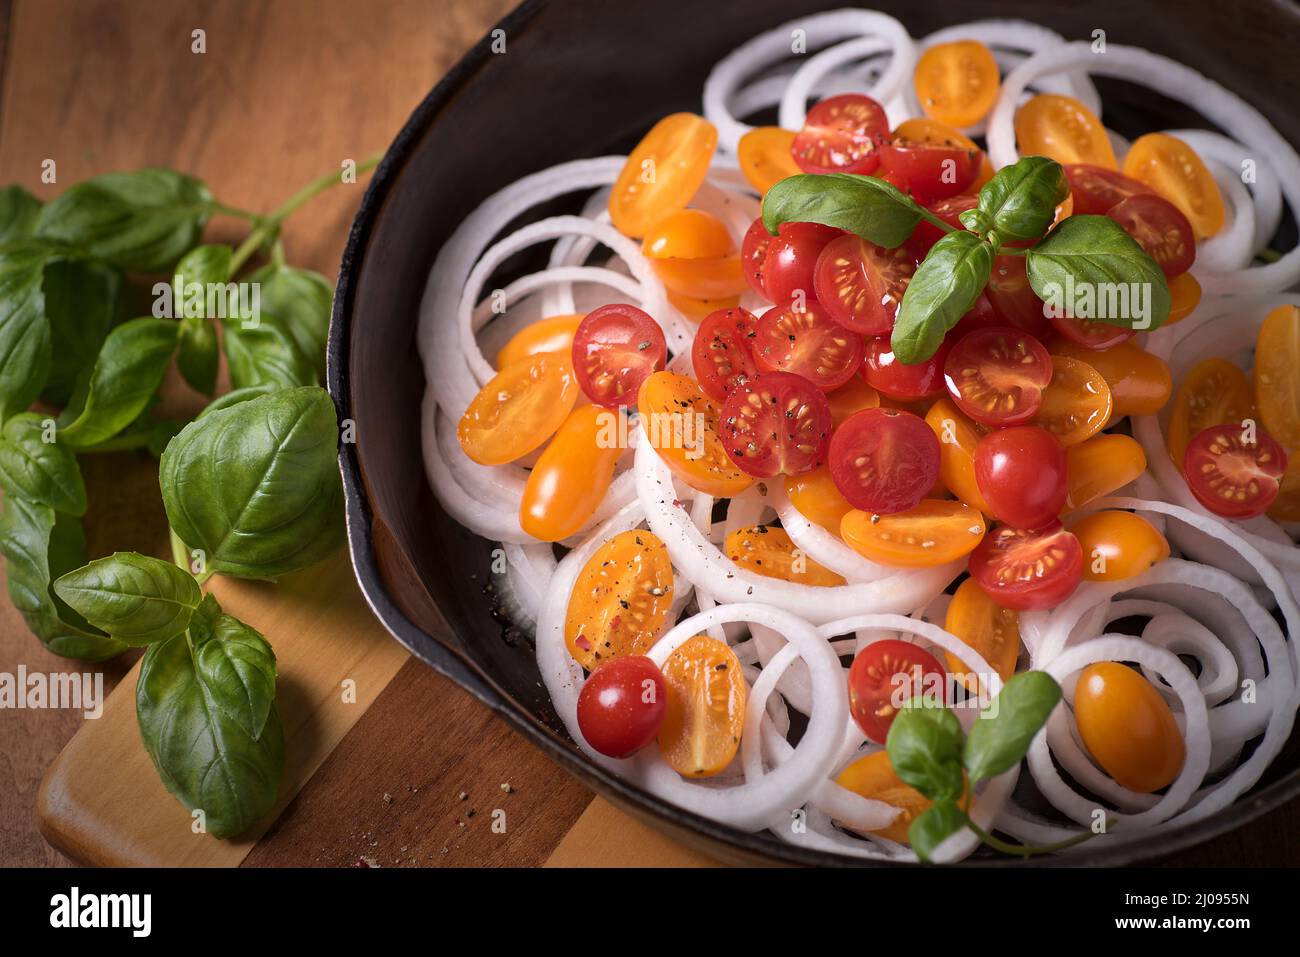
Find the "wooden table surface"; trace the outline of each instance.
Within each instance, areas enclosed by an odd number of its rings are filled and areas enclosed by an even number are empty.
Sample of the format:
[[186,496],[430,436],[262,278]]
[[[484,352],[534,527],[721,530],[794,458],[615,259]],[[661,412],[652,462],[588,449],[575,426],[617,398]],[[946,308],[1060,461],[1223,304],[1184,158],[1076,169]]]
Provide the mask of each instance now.
[[[216,0],[0,0],[0,184],[17,181],[45,199],[70,182],[104,171],[165,164],[200,176],[228,205],[269,210],[309,178],[385,148],[411,110],[456,58],[510,8],[510,0],[396,0],[359,4],[349,0]],[[415,661],[408,662],[247,858],[248,866],[347,865],[366,857],[382,865],[535,865],[546,861],[592,797],[477,702]],[[0,711],[0,866],[68,863],[39,837],[31,814],[43,771],[83,721],[80,711]],[[167,555],[166,525],[156,486],[156,465],[140,455],[83,456],[91,504],[86,523],[92,556],[123,548]],[[332,189],[289,221],[284,234],[290,261],[333,277],[362,185]],[[1300,804],[1170,862],[1177,864],[1295,864],[1300,861]],[[5,598],[0,601],[0,672],[74,670],[67,661],[44,651]],[[200,403],[179,381],[171,381],[167,401],[179,409]],[[491,833],[488,809],[505,806],[513,823],[504,836]],[[236,222],[217,220],[207,236],[228,241],[240,234]],[[115,685],[133,658],[103,665],[107,689]],[[40,183],[41,163],[56,160],[58,185]],[[207,52],[191,53],[192,30],[205,30]]]

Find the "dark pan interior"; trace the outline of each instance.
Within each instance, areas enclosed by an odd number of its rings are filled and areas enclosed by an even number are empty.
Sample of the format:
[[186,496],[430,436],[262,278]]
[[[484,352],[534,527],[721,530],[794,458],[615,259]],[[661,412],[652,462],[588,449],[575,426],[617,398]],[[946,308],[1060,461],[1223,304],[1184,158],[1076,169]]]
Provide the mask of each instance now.
[[[413,652],[501,712],[531,740],[587,784],[653,824],[728,860],[844,864],[845,858],[797,850],[768,835],[747,835],[655,800],[589,764],[564,735],[541,685],[530,645],[499,619],[490,570],[492,545],[467,532],[444,514],[427,486],[421,459],[419,413],[425,384],[414,341],[418,309],[428,270],[442,242],[479,202],[517,178],[563,160],[626,151],[657,118],[677,110],[699,111],[702,85],[710,66],[745,39],[806,12],[837,6],[804,0],[659,0],[652,4],[533,1],[503,20],[507,52],[494,55],[484,40],[422,102],[393,144],[358,213],[342,264],[330,338],[330,387],[343,417],[356,422],[356,441],[341,454],[353,560],[367,598],[385,625]],[[1144,46],[1193,66],[1251,100],[1292,143],[1300,142],[1300,72],[1294,68],[1294,39],[1300,32],[1298,8],[1281,0],[1243,4],[1094,2],[1067,6],[1015,1],[890,0],[874,6],[899,18],[915,37],[958,21],[997,16],[1030,18],[1077,40],[1104,28],[1110,42]],[[1230,829],[1300,793],[1300,755],[1295,734],[1286,751],[1248,798],[1207,821],[1151,838],[1070,857],[1076,863],[1123,864],[1167,854]],[[1188,108],[1119,82],[1100,80],[1108,122],[1125,133],[1205,123]],[[1281,242],[1294,243],[1294,226],[1287,223]]]

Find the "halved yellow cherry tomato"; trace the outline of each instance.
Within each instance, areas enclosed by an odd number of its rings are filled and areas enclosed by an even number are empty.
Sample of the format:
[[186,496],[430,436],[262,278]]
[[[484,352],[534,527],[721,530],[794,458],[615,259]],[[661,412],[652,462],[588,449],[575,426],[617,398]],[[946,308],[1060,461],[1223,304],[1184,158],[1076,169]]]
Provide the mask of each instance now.
[[1268,510],[1267,514],[1276,521],[1293,522],[1300,522],[1300,455],[1289,456],[1287,470],[1284,474],[1280,483],[1278,495],[1273,504]]
[[716,497],[732,497],[752,485],[753,478],[735,466],[725,452],[720,437],[720,406],[702,391],[695,379],[662,370],[653,374],[643,383],[638,398],[638,413],[648,439],[674,473],[693,488]]
[[609,212],[614,226],[630,237],[641,237],[659,219],[687,205],[705,179],[718,141],[716,128],[702,117],[688,113],[676,113],[661,119],[632,151],[612,189],[609,201]]
[[527,357],[504,368],[485,385],[468,406],[458,425],[458,439],[468,458],[483,465],[504,465],[535,451],[552,436],[572,410],[580,390],[573,377],[570,357],[567,353],[549,352]]
[[1171,297],[1170,311],[1164,325],[1171,325],[1189,316],[1200,302],[1202,295],[1202,288],[1191,272],[1185,272],[1167,281]]
[[742,268],[739,251],[725,225],[713,215],[699,209],[682,209],[667,215],[654,223],[644,237],[642,248],[652,267],[667,288],[681,295],[696,299],[720,298],[738,295],[749,287]]
[[1207,427],[1225,424],[1239,424],[1245,419],[1255,417],[1254,391],[1244,372],[1231,362],[1220,358],[1210,358],[1199,363],[1186,373],[1175,396],[1166,433],[1166,444],[1173,462],[1181,471],[1187,447],[1192,437]]
[[944,486],[961,501],[985,514],[993,514],[979,489],[975,478],[973,460],[974,452],[982,433],[981,429],[967,417],[945,396],[935,402],[925,414],[925,418],[940,442],[940,479]]
[[774,184],[785,178],[802,172],[793,159],[791,149],[797,132],[777,127],[755,127],[740,138],[737,149],[737,156],[740,169],[747,180],[760,194],[764,194]]
[[984,117],[992,108],[997,98],[1000,85],[999,67],[989,48],[978,41],[963,40],[934,45],[920,55],[914,73],[914,86],[922,109],[926,116],[955,127],[971,126]]
[[958,501],[925,498],[920,504],[906,511],[885,515],[877,515],[856,509],[846,513],[841,523],[841,536],[846,543],[864,557],[881,564],[903,567],[930,567],[953,561],[970,553],[981,541],[986,530],[984,518],[978,510]]
[[1133,481],[1146,470],[1147,462],[1142,446],[1130,436],[1119,434],[1102,434],[1066,450],[1068,481],[1067,501],[1065,511],[1076,509],[1100,497],[1108,495]]
[[1116,169],[1117,164],[1112,144],[1100,120],[1078,100],[1057,94],[1038,94],[1020,107],[1014,119],[1014,127],[1021,155],[1044,155],[1064,165],[1082,163]]
[[738,658],[726,644],[706,635],[695,635],[669,655],[662,670],[667,693],[664,717],[658,736],[658,744],[666,762],[683,777],[706,777],[718,774],[730,764],[738,749],[744,724],[748,690]]
[[735,529],[726,536],[724,549],[727,557],[741,567],[758,574],[790,582],[814,586],[833,586],[845,584],[844,578],[809,558],[801,552],[781,527],[756,526]]
[[[969,578],[958,587],[948,607],[943,627],[985,658],[1004,681],[1014,674],[1020,647],[1019,615],[1016,611],[999,605],[988,596],[973,578]],[[968,690],[976,692],[982,683],[970,666],[951,653],[945,653],[949,671],[959,678]]]
[[802,516],[838,536],[843,515],[852,510],[852,506],[844,497],[834,482],[827,465],[822,465],[812,471],[793,476],[787,475],[784,480],[786,492],[795,508]]
[[1257,337],[1254,371],[1255,399],[1263,425],[1270,435],[1290,453],[1300,448],[1300,364],[1300,306],[1284,305],[1271,311],[1266,318]]
[[[901,141],[907,143],[954,147],[969,151],[981,150],[979,146],[971,139],[949,125],[930,118],[919,117],[906,120],[895,129],[892,137],[895,142]],[[969,191],[975,192],[990,180],[995,173],[986,152],[982,151],[983,155],[980,170]]]
[[709,315],[716,311],[735,308],[739,305],[740,295],[711,299],[702,299],[681,295],[668,288],[666,291],[669,302],[691,321],[698,324]]
[[546,317],[525,327],[513,336],[497,355],[495,365],[499,370],[522,359],[544,352],[570,353],[577,328],[585,316],[580,313]]
[[1130,340],[1103,350],[1093,350],[1068,340],[1060,339],[1050,343],[1049,350],[1052,354],[1081,360],[1100,373],[1110,388],[1112,401],[1111,422],[1129,415],[1150,415],[1159,412],[1169,400],[1172,389],[1172,377],[1168,364]]
[[1050,432],[1065,446],[1077,445],[1101,431],[1110,419],[1113,405],[1110,389],[1102,375],[1085,361],[1067,356],[1052,356],[1053,376],[1047,388],[1043,391],[1041,405],[1032,422]]
[[905,844],[909,844],[908,829],[914,820],[931,807],[932,801],[902,781],[892,767],[886,750],[882,749],[866,755],[849,764],[836,779],[836,784],[865,798],[880,801],[900,809],[900,813],[889,826],[871,832],[889,840]]
[[622,450],[615,439],[622,431],[619,427],[620,412],[588,404],[573,410],[544,450],[530,472],[522,495],[519,516],[522,529],[541,541],[559,541],[577,532],[596,510],[611,484],[615,466]]
[[644,654],[656,641],[666,619],[673,598],[673,573],[667,548],[657,536],[645,530],[631,530],[618,535],[603,544],[583,568],[575,583],[566,616],[565,639],[570,654],[588,671],[593,671],[607,660],[620,656]]
[[1194,150],[1183,141],[1164,133],[1152,133],[1141,136],[1133,142],[1124,160],[1123,173],[1146,184],[1179,209],[1189,220],[1198,241],[1214,236],[1222,229],[1225,219],[1225,207],[1218,186],[1209,170]]
[[1138,671],[1116,662],[1101,662],[1087,666],[1080,675],[1075,691],[1074,714],[1080,736],[1087,751],[1108,775],[1122,786],[1140,793],[1153,793],[1171,784],[1181,770],[1185,759],[1185,744],[1171,710],[1152,684]]
[[1146,519],[1132,512],[1107,510],[1090,514],[1067,526],[1079,540],[1083,553],[1083,579],[1089,581],[1118,581],[1138,576],[1170,555],[1170,546],[1162,534]]
[[842,422],[858,411],[879,407],[881,400],[880,394],[860,376],[854,375],[846,384],[826,394],[834,426],[838,427]]

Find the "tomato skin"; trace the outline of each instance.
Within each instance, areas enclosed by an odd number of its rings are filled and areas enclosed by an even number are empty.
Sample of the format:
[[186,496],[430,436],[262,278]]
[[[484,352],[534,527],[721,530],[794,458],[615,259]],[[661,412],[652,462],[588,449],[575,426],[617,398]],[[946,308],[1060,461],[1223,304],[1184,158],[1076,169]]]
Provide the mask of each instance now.
[[1185,744],[1171,710],[1152,684],[1137,671],[1117,662],[1099,662],[1088,666],[1081,673],[1075,689],[1074,713],[1080,737],[1089,755],[1120,785],[1138,793],[1154,793],[1171,784],[1182,769],[1185,759]]
[[906,246],[891,250],[883,249],[852,234],[844,234],[827,244],[819,255],[814,272],[814,288],[817,300],[836,322],[848,329],[866,335],[888,334],[892,330],[903,295],[917,265]]
[[841,234],[839,230],[816,223],[785,223],[779,228],[778,235],[771,240],[764,258],[762,273],[765,298],[779,305],[788,302],[800,294],[807,300],[815,299],[815,276],[818,259],[826,245]]
[[519,516],[522,529],[541,541],[559,541],[577,532],[596,510],[611,485],[615,466],[622,452],[616,443],[602,442],[602,435],[607,434],[614,418],[622,413],[588,404],[575,408],[544,450],[529,473],[521,500]]
[[879,164],[878,148],[889,136],[889,126],[883,107],[873,99],[859,94],[844,94],[820,100],[808,113],[802,130],[796,135],[791,147],[791,156],[804,173],[833,173],[870,174]]
[[[927,207],[930,212],[955,229],[964,229],[959,218],[961,213],[978,206],[978,194],[967,193],[950,197],[931,203]],[[918,263],[923,260],[930,250],[945,234],[941,229],[923,218],[917,225],[905,245]]]
[[815,470],[795,476],[787,476],[784,481],[785,490],[791,502],[803,517],[835,534],[839,533],[842,519],[853,507],[838,490],[827,466],[823,465]]
[[764,271],[766,256],[774,238],[767,230],[760,216],[754,220],[743,237],[741,249],[741,259],[743,271],[750,288],[760,296],[766,299],[767,295],[764,279]]
[[1139,195],[1154,195],[1151,187],[1116,170],[1089,164],[1067,164],[1064,168],[1074,200],[1074,213],[1085,215],[1105,215],[1116,205],[1129,197]]
[[1037,94],[1018,109],[1014,119],[1014,128],[1020,151],[1024,155],[1043,155],[1065,165],[1084,163],[1115,169],[1117,165],[1113,147],[1100,120],[1078,100],[1057,94]]
[[[944,628],[979,653],[1004,681],[1014,674],[1021,644],[1018,614],[1014,610],[1002,607],[988,597],[973,579],[967,578],[956,590],[946,612]],[[975,691],[985,683],[972,673],[973,666],[963,662],[954,654],[947,652],[945,656],[949,671],[959,678],[968,690]]]
[[980,428],[962,414],[946,396],[938,399],[927,412],[926,420],[940,442],[940,477],[944,486],[961,501],[987,515],[992,515],[992,510],[979,490],[974,471],[974,454],[981,436]]
[[997,519],[1018,528],[1034,529],[1054,521],[1064,506],[1067,494],[1067,462],[1064,448],[1053,435],[1041,427],[1029,425],[996,430],[981,438],[974,454],[974,470],[979,489]]
[[1136,335],[1134,330],[1110,324],[1099,320],[1081,319],[1059,314],[1053,311],[1049,315],[1049,320],[1053,328],[1065,338],[1090,350],[1104,350],[1128,341]]
[[980,170],[984,155],[982,151],[974,151],[953,147],[908,144],[895,142],[883,145],[879,150],[881,172],[920,203],[926,205],[956,196],[971,188]]
[[1041,403],[1042,392],[1050,383],[1052,372],[1050,354],[1035,337],[1013,327],[991,327],[970,332],[957,342],[945,361],[945,383],[949,394],[960,409],[976,421],[989,426],[1006,427],[1026,423],[1036,414]]
[[934,694],[936,688],[942,694],[945,671],[933,655],[917,645],[895,639],[885,639],[868,644],[855,657],[847,675],[850,713],[867,738],[879,744],[884,744],[890,727],[902,706],[915,697]]
[[739,747],[744,723],[748,690],[739,661],[728,645],[705,635],[696,635],[670,654],[662,670],[668,690],[666,713],[658,735],[660,750],[666,762],[683,777],[709,777],[722,771],[731,763]]
[[747,310],[737,307],[711,313],[701,323],[692,344],[691,358],[696,378],[704,392],[715,400],[722,401],[733,390],[758,374],[758,369],[753,357],[753,344],[757,319]]
[[1113,405],[1109,386],[1099,372],[1083,361],[1064,356],[1052,356],[1053,379],[1043,394],[1043,400],[1032,423],[1048,430],[1066,447],[1078,445],[1102,430],[1110,421]]
[[867,340],[862,372],[863,377],[870,386],[888,397],[905,401],[928,398],[942,394],[945,390],[944,364],[952,348],[951,342],[946,339],[931,358],[921,363],[907,364],[900,362],[894,355],[888,336],[877,336]]
[[699,209],[687,208],[671,213],[655,222],[646,232],[641,248],[654,271],[668,290],[682,296],[699,299],[722,298],[741,294],[748,285],[739,254],[726,225],[713,215]]
[[830,471],[838,489],[855,508],[878,514],[903,512],[919,504],[938,480],[940,451],[937,439],[924,420],[913,414],[892,409],[876,408],[856,413],[834,431],[829,448]]
[[1196,257],[1196,240],[1191,224],[1177,207],[1157,195],[1143,195],[1132,196],[1115,205],[1105,214],[1128,232],[1169,278],[1178,276],[1190,269]]
[[796,133],[777,127],[755,127],[740,138],[737,149],[737,157],[740,168],[746,179],[761,195],[782,179],[802,172],[791,155]]
[[[676,113],[661,119],[631,152],[611,191],[608,208],[613,225],[627,236],[640,237],[659,219],[686,206],[706,177],[717,143],[717,129],[702,117],[687,113]],[[645,174],[652,169],[654,176]]]
[[515,334],[498,353],[494,364],[499,369],[534,355],[546,352],[570,352],[577,329],[585,317],[581,313],[546,317],[525,327]]
[[854,414],[865,409],[880,407],[881,403],[880,394],[861,377],[855,375],[844,385],[828,393],[826,397],[831,412],[833,424],[837,427]]
[[703,299],[685,296],[666,288],[667,297],[669,304],[678,310],[682,315],[693,323],[697,324],[703,321],[707,316],[716,311],[739,307],[740,295]]
[[1138,442],[1129,436],[1117,433],[1103,433],[1066,450],[1069,487],[1066,506],[1067,510],[1078,509],[1089,502],[1122,488],[1146,471],[1147,462],[1144,450]]
[[574,374],[585,395],[596,405],[613,408],[634,403],[641,385],[650,374],[663,369],[667,353],[666,342],[661,328],[647,313],[631,305],[616,303],[599,307],[588,314],[576,330],[572,351]]
[[1169,280],[1168,284],[1171,297],[1170,311],[1164,325],[1171,325],[1189,316],[1199,304],[1202,296],[1202,288],[1194,276],[1189,271]]
[[1198,241],[1214,236],[1223,228],[1226,216],[1225,206],[1216,181],[1197,153],[1183,141],[1164,133],[1149,133],[1140,137],[1132,143],[1124,161],[1124,174],[1145,183],[1179,209],[1189,222]]
[[993,309],[1005,325],[1022,329],[1040,340],[1047,339],[1053,328],[1046,315],[1044,303],[1033,290],[1027,277],[1025,256],[1004,255],[996,258],[984,293]]
[[653,645],[666,619],[673,597],[673,571],[667,548],[657,536],[645,530],[632,530],[615,536],[600,547],[580,572],[575,582],[565,617],[565,642],[571,656],[588,671],[595,672],[608,661],[629,655],[641,655]]
[[1132,341],[1127,341],[1105,349],[1091,349],[1070,341],[1058,339],[1051,344],[1051,353],[1084,361],[1102,375],[1111,391],[1112,401],[1111,422],[1129,415],[1149,415],[1158,413],[1169,400],[1172,390],[1172,376],[1168,364]]
[[1140,575],[1170,555],[1170,546],[1162,534],[1146,519],[1132,512],[1105,510],[1090,514],[1070,524],[1069,528],[1079,539],[1084,558],[1084,581],[1120,581]]
[[1083,556],[1079,540],[1065,529],[1058,520],[1034,531],[1025,531],[1003,525],[995,527],[971,553],[969,568],[971,576],[990,598],[1001,606],[1020,611],[1049,609],[1057,605],[1073,593],[1082,579]]
[[1223,517],[1237,519],[1254,517],[1265,513],[1278,496],[1281,481],[1287,470],[1288,459],[1286,451],[1261,427],[1255,426],[1254,442],[1248,444],[1243,438],[1244,428],[1239,424],[1210,426],[1191,438],[1184,456],[1183,473],[1194,496],[1208,510]]
[[662,672],[649,657],[634,655],[610,660],[595,671],[584,683],[578,697],[577,718],[580,732],[588,744],[599,753],[618,759],[629,757],[655,740],[663,721],[667,696]]
[[840,326],[815,299],[808,299],[801,310],[796,302],[772,308],[759,317],[755,330],[754,357],[760,370],[768,372],[788,372],[805,378],[820,390],[829,392],[846,384],[860,367],[864,348],[863,337]]
[[470,459],[482,465],[505,465],[535,451],[559,428],[573,407],[579,392],[573,373],[570,356],[563,353],[548,352],[535,354],[504,368],[485,385],[471,402],[458,423],[457,434],[460,445]]
[[1172,461],[1181,468],[1190,438],[1209,426],[1229,424],[1241,425],[1245,420],[1256,417],[1254,394],[1250,381],[1238,366],[1225,359],[1209,358],[1198,363],[1185,374],[1175,396],[1166,431],[1166,444]]
[[809,381],[791,373],[767,372],[758,375],[731,391],[723,405],[721,416],[721,434],[724,450],[737,467],[756,477],[768,478],[781,474],[800,474],[818,467],[825,459],[833,425],[827,398]]
[[1266,317],[1257,336],[1253,374],[1255,399],[1264,427],[1288,450],[1300,450],[1300,309],[1293,305],[1282,305],[1272,310]]

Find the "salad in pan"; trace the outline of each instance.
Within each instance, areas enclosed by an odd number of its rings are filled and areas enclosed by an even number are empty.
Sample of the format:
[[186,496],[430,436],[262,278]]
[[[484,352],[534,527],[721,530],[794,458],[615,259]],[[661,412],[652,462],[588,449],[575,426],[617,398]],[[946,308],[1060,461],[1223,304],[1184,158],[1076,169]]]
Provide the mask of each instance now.
[[[1271,250],[1285,200],[1297,209],[1300,159],[1257,110],[1191,68],[1144,50],[1098,41],[1072,42],[1024,20],[977,20],[914,40],[896,20],[874,11],[842,10],[798,19],[755,37],[715,65],[699,110],[660,119],[628,155],[577,160],[534,173],[492,195],[462,223],[432,266],[421,309],[418,339],[428,384],[422,418],[427,478],[447,513],[501,548],[501,582],[514,623],[533,632],[539,673],[572,740],[594,760],[663,799],[711,818],[817,849],[881,860],[957,861],[983,844],[1010,855],[1060,853],[1205,818],[1247,793],[1288,739],[1297,708],[1300,481],[1300,295],[1300,250]],[[1145,130],[1130,141],[1109,128],[1092,75],[1114,76],[1191,105],[1219,130]],[[546,266],[519,275],[517,253],[541,246]],[[1046,805],[1028,808],[1016,783],[1027,774]],[[533,212],[566,196],[573,214]]]

